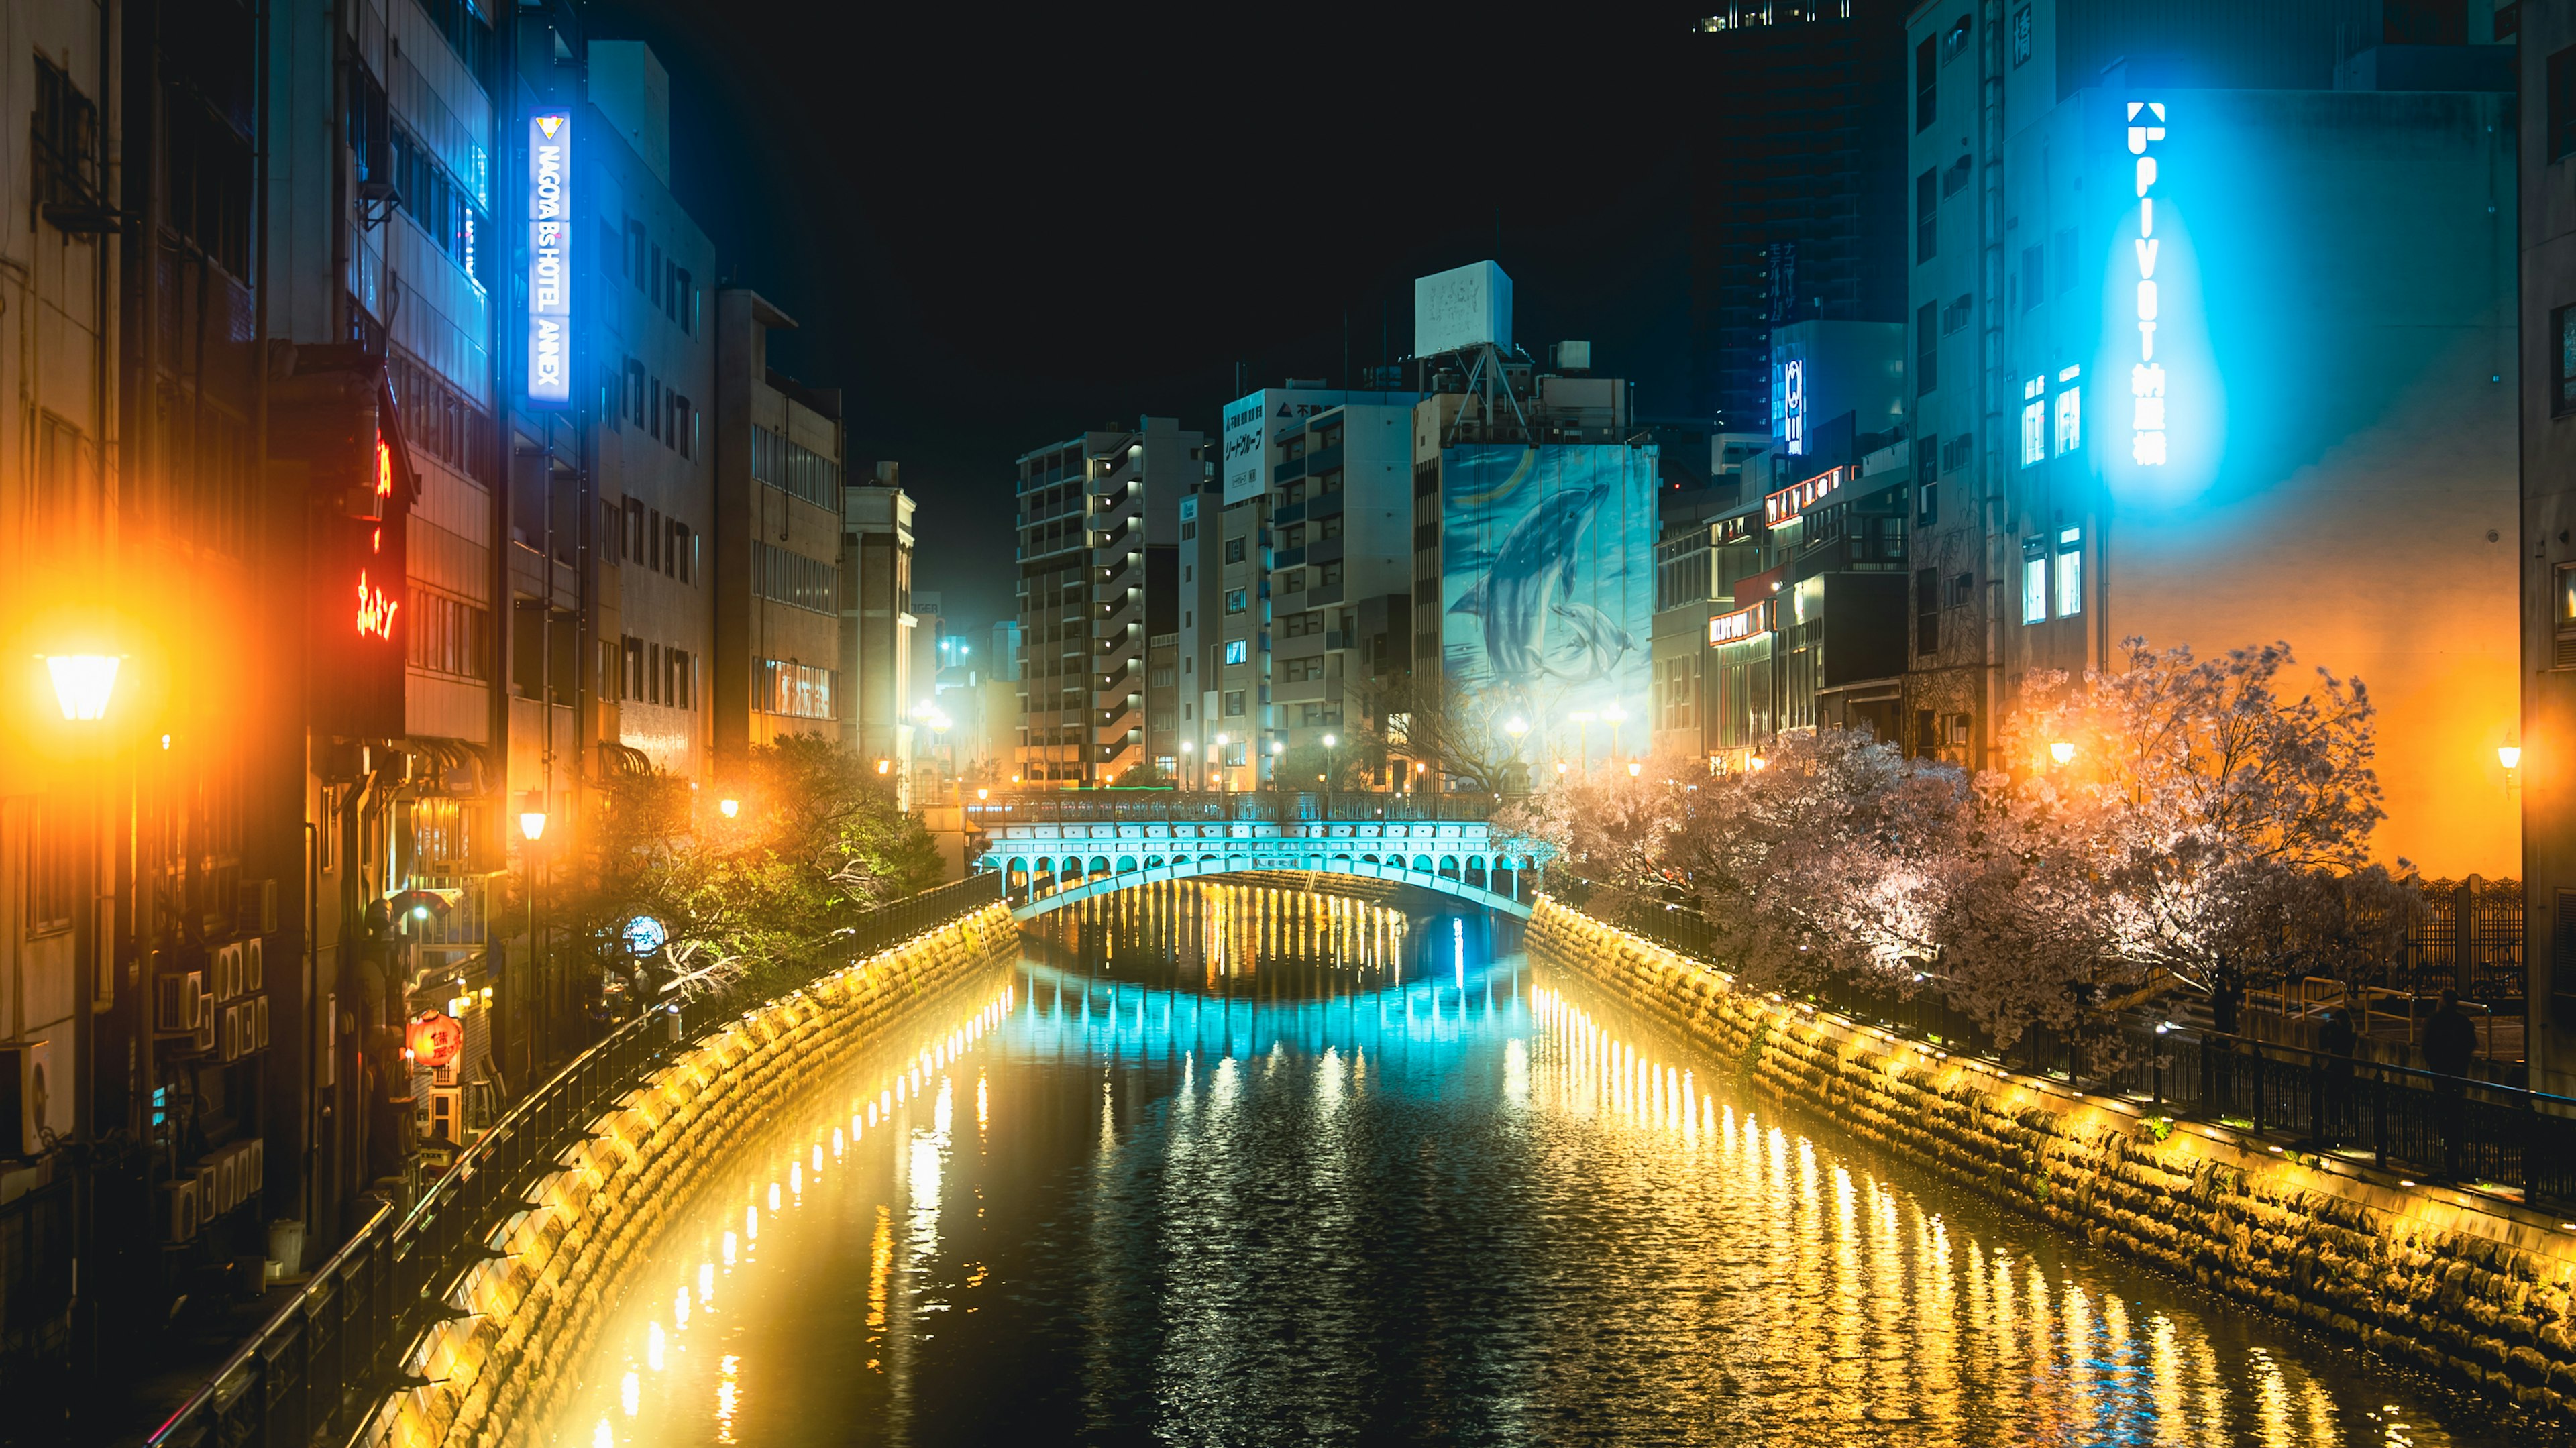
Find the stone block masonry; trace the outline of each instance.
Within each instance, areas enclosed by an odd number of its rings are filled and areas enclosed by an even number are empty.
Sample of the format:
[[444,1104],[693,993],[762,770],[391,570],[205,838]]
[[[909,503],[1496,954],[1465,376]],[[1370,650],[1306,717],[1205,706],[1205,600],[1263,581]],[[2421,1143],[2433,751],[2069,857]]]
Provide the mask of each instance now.
[[547,1426],[568,1401],[602,1324],[616,1305],[624,1269],[654,1248],[663,1228],[687,1208],[710,1171],[728,1164],[728,1148],[740,1145],[899,1019],[941,1000],[1019,947],[1007,906],[998,903],[769,1001],[701,1037],[593,1124],[587,1137],[527,1194],[527,1206],[508,1220],[476,1225],[505,1253],[469,1273],[449,1300],[464,1314],[428,1333],[409,1368],[424,1384],[387,1398],[362,1440],[398,1448],[515,1448],[544,1441]]
[[2080,1094],[2057,1082],[2013,1074],[1991,1062],[1959,1058],[1815,1008],[1739,989],[1725,972],[1645,941],[1542,896],[1524,935],[1530,956],[1593,979],[1788,1101],[1829,1115],[1857,1136],[1928,1166],[2100,1248],[2160,1267],[2222,1293],[2568,1423],[2576,1423],[2576,1234],[2554,1218],[2469,1193],[2403,1186],[2337,1157],[2295,1157],[2259,1137],[2165,1118],[2130,1102]]

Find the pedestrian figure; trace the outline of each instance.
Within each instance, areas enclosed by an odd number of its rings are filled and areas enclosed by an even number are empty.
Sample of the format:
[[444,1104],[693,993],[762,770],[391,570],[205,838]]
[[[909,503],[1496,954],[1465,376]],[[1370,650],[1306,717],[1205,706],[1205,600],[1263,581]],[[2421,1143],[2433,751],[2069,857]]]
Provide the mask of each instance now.
[[2328,1009],[2318,1036],[2318,1049],[2312,1060],[2311,1089],[2313,1136],[2317,1150],[2331,1150],[2340,1143],[2340,1128],[2347,1117],[2357,1037],[2348,1009],[2339,1006]]
[[2429,1067],[2436,1075],[2440,1122],[2444,1141],[2446,1174],[2455,1180],[2461,1176],[2461,1156],[2465,1126],[2465,1076],[2478,1047],[2476,1028],[2466,1013],[2459,1008],[2457,990],[2446,989],[2440,994],[2441,1005],[2426,1027],[2423,1050]]

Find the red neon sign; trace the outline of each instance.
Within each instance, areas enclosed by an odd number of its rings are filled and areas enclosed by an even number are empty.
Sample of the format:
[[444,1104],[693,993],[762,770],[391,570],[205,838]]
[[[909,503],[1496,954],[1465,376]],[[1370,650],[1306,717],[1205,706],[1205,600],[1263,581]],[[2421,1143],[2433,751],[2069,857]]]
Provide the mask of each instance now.
[[366,572],[362,571],[357,587],[356,630],[362,636],[373,636],[387,641],[391,639],[395,614],[400,606],[399,602],[388,597],[382,590],[371,588]]

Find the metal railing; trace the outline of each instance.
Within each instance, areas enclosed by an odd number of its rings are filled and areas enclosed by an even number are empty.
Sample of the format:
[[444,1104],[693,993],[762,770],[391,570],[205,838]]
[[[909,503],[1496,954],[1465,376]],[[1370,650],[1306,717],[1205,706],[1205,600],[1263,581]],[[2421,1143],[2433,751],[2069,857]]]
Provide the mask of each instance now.
[[1486,821],[1498,805],[1486,794],[1254,791],[1225,793],[1181,790],[1080,791],[1028,790],[993,796],[964,805],[968,822],[986,829],[1005,824],[1246,822],[1291,823],[1304,821],[1385,822]]
[[[402,1364],[427,1329],[455,1314],[446,1298],[470,1267],[495,1255],[487,1243],[494,1227],[600,1114],[694,1036],[693,1026],[735,1014],[740,1004],[717,998],[686,1007],[665,1007],[627,1020],[514,1105],[406,1210],[380,1203],[342,1246],[145,1441],[152,1448],[337,1448],[362,1430],[387,1393],[405,1384]],[[941,886],[870,911],[813,970],[819,975],[1001,900],[999,879],[986,873]],[[484,1370],[508,1373],[518,1365],[497,1359]]]
[[[2055,1078],[2183,1115],[2291,1135],[2305,1149],[2365,1153],[2379,1166],[2519,1194],[2525,1203],[2576,1204],[2576,1098],[2235,1034],[2203,1030],[2134,1014],[2088,1048],[2045,1028],[2030,1029],[2005,1050],[1928,980],[1912,991],[1842,977],[1824,982],[1800,999],[1955,1054],[1984,1058],[2011,1070]],[[1723,970],[1708,922],[1677,900],[1655,900],[1559,872],[1550,875],[1558,898],[1596,918]]]

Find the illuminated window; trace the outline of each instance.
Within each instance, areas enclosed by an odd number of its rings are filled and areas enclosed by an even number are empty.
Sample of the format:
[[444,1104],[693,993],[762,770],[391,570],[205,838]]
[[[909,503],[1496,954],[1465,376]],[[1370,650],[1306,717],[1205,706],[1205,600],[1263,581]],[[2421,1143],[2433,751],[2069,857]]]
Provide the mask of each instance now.
[[2054,453],[2061,456],[2079,449],[2082,443],[2081,386],[2076,380],[2080,374],[2079,367],[2069,366],[2059,373],[2060,388],[2055,403]]
[[1229,614],[1238,614],[1247,611],[1247,589],[1232,589],[1225,593],[1225,611]]
[[2021,623],[2030,624],[2046,621],[2048,613],[2047,559],[2037,539],[2025,544],[2021,597]]
[[2072,617],[2081,613],[2083,581],[2080,528],[2066,528],[2059,531],[2057,542],[2056,613],[2061,617]]
[[1228,665],[1238,665],[1246,663],[1248,658],[1248,639],[1227,640],[1224,646],[1224,663]]
[[2032,377],[2025,383],[2024,400],[2021,412],[2021,438],[2020,461],[2025,468],[2047,459],[2047,407],[2044,377]]

